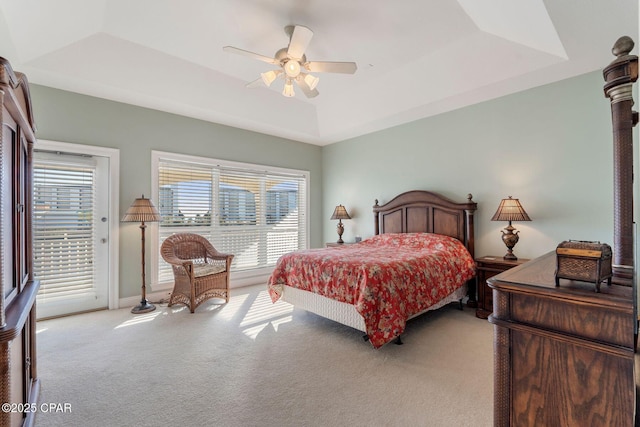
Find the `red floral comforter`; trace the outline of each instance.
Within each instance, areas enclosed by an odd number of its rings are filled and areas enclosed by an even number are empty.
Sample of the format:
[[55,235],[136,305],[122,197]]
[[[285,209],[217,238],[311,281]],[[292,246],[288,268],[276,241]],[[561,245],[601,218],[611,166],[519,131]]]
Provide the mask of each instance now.
[[281,257],[269,279],[268,290],[273,303],[280,299],[283,284],[315,293],[335,300],[354,305],[364,319],[369,339],[374,347],[378,348],[401,334],[408,318],[423,311],[455,291],[475,274],[474,260],[461,242],[448,236],[426,233],[407,233],[403,234],[384,234],[375,236],[357,244],[329,248],[301,250],[286,254]]

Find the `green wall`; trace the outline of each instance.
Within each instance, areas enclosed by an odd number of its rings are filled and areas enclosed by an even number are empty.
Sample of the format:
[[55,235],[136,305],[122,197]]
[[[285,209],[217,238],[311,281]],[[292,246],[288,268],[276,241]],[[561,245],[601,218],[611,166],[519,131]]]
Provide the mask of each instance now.
[[[38,138],[57,141],[114,148],[120,149],[120,215],[122,216],[133,200],[142,194],[151,195],[151,150],[158,150],[242,162],[305,170],[310,171],[310,242],[312,246],[322,246],[322,222],[318,220],[321,214],[322,188],[321,147],[275,137],[158,111],[81,95],[32,84],[30,87]],[[121,298],[140,295],[140,236],[138,227],[123,227],[120,234],[119,277]]]
[[[309,170],[311,178],[310,204],[311,246],[316,247],[337,239],[334,221],[328,220],[336,204],[344,204],[354,219],[345,221],[344,241],[352,241],[357,234],[365,238],[373,234],[372,206],[377,198],[382,204],[401,192],[416,189],[437,191],[456,201],[464,201],[470,192],[479,207],[476,216],[476,255],[502,255],[507,251],[500,238],[506,223],[489,221],[501,199],[510,195],[519,199],[533,221],[513,224],[520,232],[520,241],[513,251],[521,258],[533,258],[553,249],[565,239],[596,240],[612,244],[613,224],[613,198],[612,137],[609,100],[604,97],[602,74],[598,71],[392,128],[322,147],[302,143],[143,108],[34,85],[31,91],[39,138],[121,149],[120,214],[142,193],[151,194],[150,153],[155,149],[235,161]],[[137,227],[122,228],[120,238],[120,298],[139,295],[139,237]]]
[[354,219],[345,223],[344,241],[352,241],[356,235],[367,237],[374,233],[372,207],[376,198],[382,204],[403,191],[418,189],[441,192],[453,200],[462,202],[470,192],[478,205],[476,217],[476,255],[504,255],[506,249],[501,239],[501,231],[508,223],[490,221],[501,199],[510,195],[519,199],[533,221],[513,223],[520,232],[520,240],[513,252],[521,258],[532,258],[555,249],[558,243],[566,239],[597,240],[613,244],[613,152],[610,105],[604,96],[602,72],[594,72],[569,79],[327,146],[323,150],[323,198],[324,238],[328,241],[336,240],[335,223],[328,220],[336,204],[344,204]]

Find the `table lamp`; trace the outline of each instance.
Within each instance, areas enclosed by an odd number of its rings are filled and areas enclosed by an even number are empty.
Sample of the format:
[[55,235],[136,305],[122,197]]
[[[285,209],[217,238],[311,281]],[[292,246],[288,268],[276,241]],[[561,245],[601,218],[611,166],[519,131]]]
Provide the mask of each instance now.
[[519,240],[518,231],[514,232],[515,229],[512,225],[512,221],[531,221],[531,219],[523,208],[518,199],[513,199],[511,195],[506,199],[502,199],[498,208],[491,220],[494,221],[508,221],[508,225],[502,232],[502,239],[508,250],[503,258],[506,260],[517,260],[517,257],[513,253],[513,248]]
[[351,219],[351,218],[343,205],[337,205],[330,219],[333,220],[339,220],[337,227],[337,231],[339,238],[337,243],[341,244],[345,243],[342,238],[342,235],[344,231],[344,227],[342,223],[342,219]]

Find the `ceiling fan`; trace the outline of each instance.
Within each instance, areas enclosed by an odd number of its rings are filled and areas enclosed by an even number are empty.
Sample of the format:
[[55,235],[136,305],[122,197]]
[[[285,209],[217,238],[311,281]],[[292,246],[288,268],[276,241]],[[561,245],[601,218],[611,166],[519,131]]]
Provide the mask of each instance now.
[[268,87],[278,78],[282,78],[285,82],[282,94],[287,97],[294,97],[293,81],[297,84],[305,95],[309,98],[313,98],[319,94],[316,88],[319,78],[309,73],[335,73],[354,74],[357,68],[356,62],[343,62],[307,61],[305,51],[311,40],[313,33],[308,27],[297,25],[287,25],[284,32],[289,36],[290,40],[288,47],[282,48],[277,51],[273,58],[230,46],[223,47],[224,51],[241,55],[260,60],[267,63],[279,66],[281,68],[261,73],[261,78],[247,84],[247,88],[263,84]]

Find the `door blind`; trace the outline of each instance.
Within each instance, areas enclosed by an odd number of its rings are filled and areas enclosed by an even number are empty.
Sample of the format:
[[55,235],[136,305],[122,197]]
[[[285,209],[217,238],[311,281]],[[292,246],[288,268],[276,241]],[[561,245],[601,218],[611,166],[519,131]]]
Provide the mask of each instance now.
[[94,267],[93,263],[95,242],[94,229],[94,200],[95,166],[72,166],[59,162],[40,159],[34,161],[34,216],[33,220],[34,248],[34,275],[42,283],[37,297],[41,299],[68,298],[93,292],[94,274]]
[[[162,217],[159,228],[160,243],[171,234],[178,232],[191,232],[199,234],[208,239],[219,251],[235,255],[232,267],[233,272],[273,266],[279,257],[285,253],[305,247],[307,239],[306,232],[306,175],[302,173],[290,173],[252,168],[233,167],[214,164],[193,163],[163,158],[158,163],[158,208]],[[161,260],[159,268],[159,281],[170,281],[173,277],[169,266]]]

